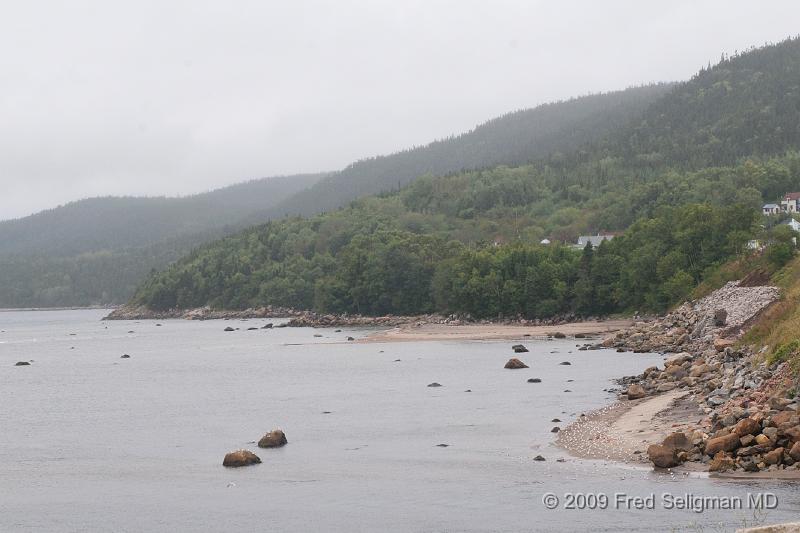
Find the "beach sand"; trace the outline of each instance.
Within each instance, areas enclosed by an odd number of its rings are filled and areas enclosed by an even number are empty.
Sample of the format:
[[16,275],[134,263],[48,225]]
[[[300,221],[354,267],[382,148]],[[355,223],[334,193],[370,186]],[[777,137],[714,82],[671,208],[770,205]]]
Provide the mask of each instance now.
[[630,319],[568,323],[552,326],[531,326],[492,324],[474,324],[460,325],[434,324],[410,325],[379,331],[356,342],[376,343],[412,341],[511,340],[540,339],[558,332],[568,336],[574,336],[580,334],[593,337],[602,336],[629,327],[634,323]]

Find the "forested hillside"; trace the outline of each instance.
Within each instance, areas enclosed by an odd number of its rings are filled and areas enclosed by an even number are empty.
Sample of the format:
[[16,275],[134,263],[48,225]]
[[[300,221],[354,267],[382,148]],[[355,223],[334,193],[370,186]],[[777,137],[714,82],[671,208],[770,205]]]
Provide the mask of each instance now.
[[465,134],[394,154],[361,161],[331,175],[306,175],[258,180],[195,196],[183,198],[97,198],[76,202],[18,220],[0,222],[0,307],[76,306],[121,303],[131,296],[136,285],[154,268],[161,269],[196,246],[252,225],[298,213],[311,214],[343,205],[360,196],[395,189],[426,173],[445,174],[465,169],[520,164],[555,151],[567,152],[587,142],[601,138],[614,127],[628,122],[670,88],[669,84],[660,84],[583,97],[511,113],[490,121]]
[[256,180],[197,195],[180,198],[95,198],[76,202],[21,219],[0,222],[0,307],[28,307],[83,306],[123,302],[131,296],[136,286],[154,269],[162,269],[197,246],[242,229],[256,220],[265,221],[263,210],[290,195],[311,185],[325,175],[318,174],[281,177]]
[[175,198],[163,197],[107,197],[82,200],[19,219],[0,222],[0,256],[35,254],[50,257],[101,251],[110,251],[155,244],[163,240],[217,229],[237,224],[249,215],[260,212],[319,181],[325,174],[308,174],[255,180],[196,195]]
[[[757,235],[768,243],[776,238],[756,224],[759,203],[800,186],[800,136],[796,127],[800,122],[800,48],[796,39],[727,59],[676,86],[633,121],[572,152],[554,152],[528,165],[423,177],[399,191],[357,201],[347,208],[316,217],[273,222],[201,248],[141,286],[133,302],[159,309],[205,305],[234,308],[275,304],[329,311],[367,313],[468,312],[474,316],[517,315],[541,317],[559,313],[605,313],[635,309],[660,310],[681,298],[717,266],[744,251],[744,243]],[[625,236],[580,253],[558,245],[540,246],[539,239],[568,240],[580,233],[627,229]]]
[[309,189],[291,197],[269,210],[272,219],[287,215],[311,215],[337,208],[356,198],[396,190],[422,175],[441,175],[475,169],[490,168],[500,165],[516,166],[539,159],[547,155],[570,152],[586,144],[600,139],[639,116],[644,109],[668,92],[673,84],[661,83],[626,89],[621,91],[585,96],[514,112],[489,121],[466,133],[390,155],[361,160],[319,182]]

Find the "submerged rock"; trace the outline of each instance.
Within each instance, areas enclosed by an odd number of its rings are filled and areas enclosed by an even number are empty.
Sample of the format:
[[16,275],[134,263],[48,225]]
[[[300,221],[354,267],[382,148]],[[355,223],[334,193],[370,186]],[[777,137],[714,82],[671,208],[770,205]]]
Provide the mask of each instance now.
[[19,361],[13,366],[30,366],[30,362],[26,361]]
[[247,450],[239,450],[237,451],[231,452],[225,455],[223,462],[223,466],[230,467],[241,467],[261,463],[261,459],[253,453]]
[[529,383],[540,383],[543,381],[539,378],[530,378],[526,381]]
[[428,384],[427,387],[442,387],[442,385],[437,382],[435,382]]
[[267,433],[259,440],[258,445],[261,448],[271,448],[280,447],[286,445],[288,441],[283,431],[279,429],[275,429],[268,433]]

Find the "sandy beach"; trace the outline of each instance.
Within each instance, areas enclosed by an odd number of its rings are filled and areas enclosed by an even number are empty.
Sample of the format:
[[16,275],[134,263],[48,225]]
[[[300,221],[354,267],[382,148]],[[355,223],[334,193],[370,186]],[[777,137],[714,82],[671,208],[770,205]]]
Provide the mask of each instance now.
[[530,326],[495,324],[475,324],[459,325],[437,324],[408,325],[379,331],[356,342],[368,342],[438,341],[491,340],[523,340],[527,338],[545,338],[559,332],[567,336],[584,335],[593,337],[602,336],[629,327],[634,323],[630,320],[609,320],[605,321],[576,322],[550,326]]
[[650,464],[645,451],[650,444],[659,443],[670,433],[685,429],[693,422],[697,422],[701,417],[695,405],[684,391],[675,391],[654,397],[628,402],[617,402],[581,417],[558,433],[557,444],[578,457],[596,459],[610,460],[635,464]]

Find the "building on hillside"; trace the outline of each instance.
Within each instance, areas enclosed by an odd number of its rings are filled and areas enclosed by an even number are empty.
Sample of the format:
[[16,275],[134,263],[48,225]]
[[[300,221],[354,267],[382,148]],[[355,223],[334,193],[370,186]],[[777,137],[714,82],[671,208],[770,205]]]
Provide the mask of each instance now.
[[600,245],[600,243],[606,240],[612,240],[615,236],[611,234],[600,234],[593,236],[579,236],[577,243],[572,246],[576,248],[584,249],[587,243],[591,243],[592,247],[596,247]]
[[777,204],[770,203],[762,205],[762,213],[765,215],[772,215],[777,214],[781,212],[781,207]]
[[746,245],[747,249],[761,251],[764,247],[760,240],[749,240]]
[[800,192],[790,192],[786,193],[781,201],[781,207],[782,211],[789,213],[796,213],[800,212]]

